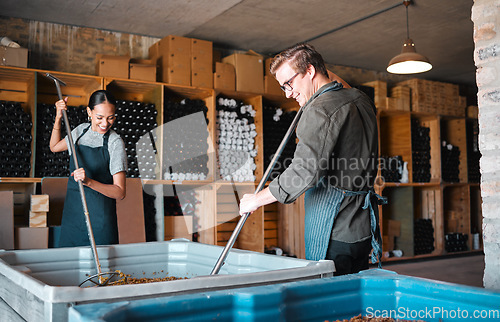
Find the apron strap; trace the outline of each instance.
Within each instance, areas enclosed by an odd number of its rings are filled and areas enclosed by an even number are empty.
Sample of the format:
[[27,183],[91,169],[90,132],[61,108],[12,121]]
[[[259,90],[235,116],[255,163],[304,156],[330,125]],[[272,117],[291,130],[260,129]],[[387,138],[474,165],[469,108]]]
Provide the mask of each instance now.
[[364,205],[361,209],[365,209],[369,208],[370,212],[371,233],[372,235],[371,246],[372,244],[373,251],[371,255],[371,260],[374,264],[378,259],[378,267],[380,268],[382,267],[381,262],[382,249],[381,242],[382,238],[381,237],[379,222],[379,218],[375,214],[375,213],[372,201],[372,195],[376,198],[375,200],[376,206],[380,205],[387,204],[387,198],[381,196],[376,193],[372,189],[367,192]]
[[[350,191],[335,187],[335,189],[341,190],[348,196],[361,195],[365,195],[364,204],[362,209],[369,209],[370,213],[371,239],[371,243],[373,250],[371,255],[371,259],[372,263],[378,262],[378,267],[381,268],[382,266],[381,264],[382,248],[381,244],[382,240],[380,232],[379,222],[379,218],[375,214],[374,206],[373,205],[373,201],[376,203],[376,206],[380,205],[387,204],[387,198],[379,195],[372,189],[365,191]],[[372,197],[376,197],[375,198],[372,202]]]

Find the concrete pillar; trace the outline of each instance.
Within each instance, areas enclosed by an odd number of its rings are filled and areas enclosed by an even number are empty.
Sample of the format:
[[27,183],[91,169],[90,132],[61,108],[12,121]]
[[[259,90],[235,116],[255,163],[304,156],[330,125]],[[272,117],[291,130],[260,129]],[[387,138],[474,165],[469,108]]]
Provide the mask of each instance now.
[[474,58],[477,69],[476,77],[478,88],[479,124],[479,144],[482,157],[480,162],[481,174],[481,194],[483,202],[483,235],[485,258],[485,270],[483,279],[484,287],[490,289],[500,290],[500,36],[498,32],[500,27],[500,0],[474,0],[471,19],[474,24],[474,39],[475,45]]

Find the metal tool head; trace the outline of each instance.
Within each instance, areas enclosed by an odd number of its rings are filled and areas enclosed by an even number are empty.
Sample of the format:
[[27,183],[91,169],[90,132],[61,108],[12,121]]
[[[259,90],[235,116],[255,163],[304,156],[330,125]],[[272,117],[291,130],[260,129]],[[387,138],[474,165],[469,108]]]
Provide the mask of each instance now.
[[66,86],[66,83],[58,78],[54,76],[49,73],[46,73],[45,76],[51,79],[58,84],[65,86]]

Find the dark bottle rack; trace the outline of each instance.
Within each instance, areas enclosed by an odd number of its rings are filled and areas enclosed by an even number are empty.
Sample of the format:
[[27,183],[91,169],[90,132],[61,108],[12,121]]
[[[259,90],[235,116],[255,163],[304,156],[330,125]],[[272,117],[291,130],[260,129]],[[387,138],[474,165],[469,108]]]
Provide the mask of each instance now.
[[[208,109],[204,100],[198,99],[190,99],[186,98],[179,101],[171,99],[166,99],[164,105],[164,119],[166,124],[166,128],[164,148],[164,163],[163,168],[164,178],[191,180],[196,180],[206,177],[209,171],[208,164],[208,138],[209,134],[207,128],[209,121],[207,115]],[[189,117],[189,115],[202,112],[204,117]],[[188,117],[183,120],[178,120],[184,117]],[[171,122],[176,120],[180,122]]]
[[384,179],[384,182],[399,182],[401,181],[404,162],[403,161],[402,156],[391,156],[393,157],[385,156],[381,156],[379,160],[379,166],[381,169],[381,175]]
[[127,176],[133,178],[139,177],[150,178],[155,178],[156,155],[153,142],[149,136],[143,138],[146,134],[154,129],[158,126],[156,120],[158,113],[155,104],[144,103],[135,101],[119,100],[116,106],[116,120],[113,128],[121,137],[124,142],[127,155],[127,161],[128,165]]
[[413,182],[430,182],[431,178],[431,165],[430,160],[431,156],[430,151],[430,128],[426,127],[420,125],[420,120],[413,118],[411,120],[411,132],[413,176]]
[[441,166],[442,164],[441,173],[442,179],[444,182],[455,183],[461,182],[459,177],[460,171],[459,167],[460,165],[460,155],[461,151],[460,151],[459,147],[450,144],[443,140],[441,148]]
[[417,219],[414,223],[414,255],[428,254],[433,252],[435,248],[434,245],[434,230],[433,225],[431,219]]
[[24,111],[20,102],[6,101],[0,101],[0,177],[29,177],[31,166],[31,153],[32,137],[31,133],[32,125],[32,119],[30,114]]
[[[264,154],[264,169],[267,169],[278,148],[297,112],[295,111],[282,111],[282,114],[279,113],[280,109],[269,106],[264,106],[263,110]],[[296,146],[296,136],[294,131],[288,141],[280,157],[274,167],[270,175],[269,180],[272,180],[284,171],[290,164],[294,154]]]
[[[49,104],[39,103],[37,106],[37,139],[35,177],[67,177],[70,175],[69,170],[69,162],[70,160],[68,151],[54,153],[50,151],[50,139],[55,120],[56,108],[54,104]],[[88,122],[88,117],[85,106],[68,106],[67,111],[68,120],[70,124],[70,128],[73,129],[82,123]],[[61,130],[61,138],[65,138],[67,134],[65,128],[64,121],[62,121]]]

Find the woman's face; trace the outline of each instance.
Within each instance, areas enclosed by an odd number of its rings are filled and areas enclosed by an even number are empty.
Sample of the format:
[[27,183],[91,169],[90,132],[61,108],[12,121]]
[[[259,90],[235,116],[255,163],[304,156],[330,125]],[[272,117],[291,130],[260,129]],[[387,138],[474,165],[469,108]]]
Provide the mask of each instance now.
[[112,127],[115,121],[115,106],[106,101],[102,103],[94,106],[94,108],[92,111],[88,106],[87,109],[88,114],[91,119],[91,126],[92,130],[99,133],[104,134]]

